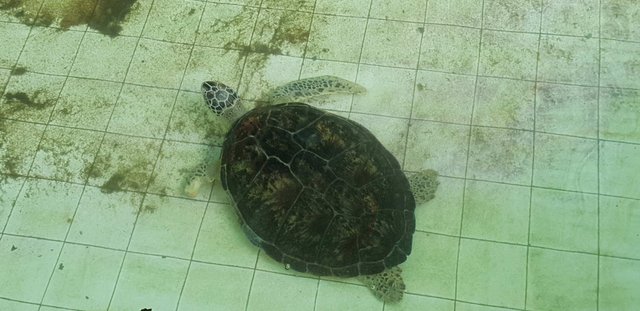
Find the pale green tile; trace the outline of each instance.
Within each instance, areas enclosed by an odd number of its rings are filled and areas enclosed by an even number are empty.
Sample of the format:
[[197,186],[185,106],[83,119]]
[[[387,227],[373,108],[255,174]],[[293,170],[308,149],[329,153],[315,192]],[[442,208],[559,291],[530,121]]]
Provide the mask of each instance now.
[[54,107],[58,96],[64,84],[65,78],[60,76],[52,76],[28,72],[22,75],[12,76],[9,82],[4,89],[5,93],[0,100],[0,117],[42,123],[47,123]]
[[190,52],[190,46],[186,45],[159,41],[143,38],[139,42],[130,65],[128,73],[125,81],[129,83],[166,88],[178,88],[180,84]]
[[106,131],[122,134],[129,134],[134,133],[138,136],[154,138],[161,138],[165,135],[165,131],[171,114],[171,109],[173,105],[176,91],[128,84],[125,84],[119,97],[114,109]]
[[477,303],[515,308],[520,309],[524,307],[525,299],[526,271],[526,265],[527,247],[490,242],[462,239],[460,247],[459,263],[457,276],[457,294],[456,299]]
[[196,39],[196,44],[201,45],[215,47],[242,48],[249,45],[254,26],[257,16],[258,8],[253,7],[207,2],[202,17]]
[[137,42],[137,38],[124,36],[111,37],[96,33],[88,32],[83,39],[81,43],[76,57],[73,64],[70,74],[76,76],[106,80],[117,81],[123,81]]
[[533,32],[539,31],[540,23],[540,17],[542,9],[542,0],[488,0],[483,3],[484,11],[484,20],[483,25],[485,28],[494,29],[514,31]]
[[408,118],[411,113],[412,92],[415,81],[415,70],[367,65],[360,65],[358,75],[357,83],[367,88],[367,93],[354,97],[352,111],[396,117],[401,117]]
[[492,306],[488,306],[480,304],[475,304],[457,301],[455,305],[456,309],[454,310],[459,311],[508,311],[515,310],[510,308],[505,308]]
[[43,300],[45,304],[85,310],[107,310],[112,292],[115,286],[124,252],[80,245],[66,244],[63,249]]
[[[640,42],[628,42],[613,40],[602,40],[600,54],[601,59],[600,68],[600,85],[605,86],[624,88],[640,88],[640,63],[635,56],[640,54]],[[637,96],[634,102],[638,102]]]
[[640,143],[640,114],[640,91],[636,90],[620,89],[610,89],[606,88],[601,90],[600,97],[600,124],[599,128],[600,134],[600,138],[635,143]]
[[29,26],[21,24],[9,23],[0,23],[0,35],[3,39],[3,47],[0,51],[0,66],[5,67],[9,67],[13,66],[20,55],[21,50],[29,34],[30,28]]
[[531,80],[535,79],[539,36],[536,34],[509,32],[487,30],[483,32],[480,57],[479,73],[484,75],[504,77],[518,79],[526,79]]
[[[19,66],[27,67],[31,70],[43,73],[58,75],[65,75],[69,72],[79,44],[83,36],[83,32],[71,31],[59,31],[58,29],[45,27],[34,27],[31,31],[24,47],[21,52],[18,62]],[[55,59],[55,61],[50,60]]]
[[471,76],[419,70],[417,74],[412,117],[414,118],[453,123],[470,124],[473,106],[473,98],[476,82],[475,77]]
[[535,148],[533,183],[535,186],[548,187],[569,190],[587,192],[598,192],[598,146],[596,140],[554,135],[540,133],[535,136]]
[[597,138],[598,106],[598,88],[569,85],[545,83],[537,83],[536,96],[536,130],[538,131],[594,138]]
[[425,13],[427,2],[420,0],[376,0],[372,2],[369,14],[370,18],[397,20],[415,22],[424,22],[425,18]]
[[599,52],[599,39],[591,38],[548,35],[543,35],[541,38],[538,67],[538,72],[537,79],[541,81],[578,84],[592,86],[598,86]]
[[640,259],[640,200],[600,196],[600,222],[599,226],[600,230],[600,253],[604,255],[617,256]]
[[180,295],[188,269],[189,262],[187,261],[164,257],[131,253],[128,253],[125,258],[114,293],[109,306],[109,310],[138,310],[141,308],[159,308],[157,306],[172,310],[176,309]]
[[284,310],[288,309],[295,310],[313,310],[317,293],[318,280],[310,278],[289,276],[268,272],[256,271],[252,282],[251,293],[247,306],[247,310]]
[[304,12],[286,10],[262,9],[258,15],[251,41],[251,45],[254,49],[263,50],[266,48],[270,54],[279,54],[300,57],[304,55],[304,50],[307,44],[309,37],[309,31],[312,18],[312,14]]
[[603,257],[600,257],[599,292],[599,311],[631,311],[636,309],[640,304],[640,296],[636,294],[640,291],[640,261],[619,258]]
[[346,0],[316,0],[316,4],[314,12],[318,13],[342,15],[362,17],[367,17],[370,8],[371,0],[358,1]]
[[598,253],[598,197],[593,195],[534,188],[532,193],[530,243],[532,245],[574,251]]
[[640,198],[640,194],[638,186],[640,183],[640,174],[637,174],[637,170],[640,166],[640,145],[622,143],[606,141],[600,141],[599,169],[600,193],[604,194],[624,196],[634,198]]
[[454,299],[455,293],[456,258],[457,258],[459,238],[416,232],[413,237],[413,247],[412,252],[406,263],[402,264],[403,275],[408,293],[412,293]]
[[206,203],[190,200],[153,195],[146,195],[138,216],[128,249],[134,251],[188,259],[191,258],[195,244],[198,232],[205,209]]
[[478,79],[475,90],[475,102],[472,123],[476,125],[533,130],[534,121],[534,105],[535,99],[534,86],[534,82],[496,78],[482,77]]
[[438,24],[450,24],[478,28],[481,26],[482,2],[474,0],[434,0],[430,1],[427,1],[427,13],[426,22]]
[[600,5],[601,11],[601,33],[603,38],[608,38],[622,40],[640,41],[640,8],[637,1],[633,0],[603,0]]
[[317,292],[316,302],[314,311],[326,311],[339,310],[348,306],[348,310],[358,311],[383,310],[383,302],[377,299],[367,287],[347,283],[335,282],[320,280]]
[[431,311],[454,311],[454,301],[447,299],[442,299],[433,297],[421,296],[409,294],[405,294],[403,299],[400,303],[396,304],[386,304],[384,310],[387,311],[406,311],[421,310],[423,309]]
[[548,33],[590,37],[594,36],[597,37],[599,32],[599,1],[595,0],[570,0],[566,1],[553,1],[545,2],[542,19],[542,33]]
[[204,3],[200,1],[192,1],[154,0],[147,21],[143,30],[142,36],[159,40],[184,43],[193,43],[195,39],[196,34],[204,6]]
[[438,180],[440,184],[435,194],[435,198],[427,203],[416,207],[415,213],[417,230],[440,233],[454,236],[460,233],[461,216],[463,203],[463,195],[464,181],[460,179],[450,178],[439,175]]
[[532,171],[533,149],[533,135],[530,131],[508,129],[494,128],[472,127],[467,172],[467,178],[484,179],[493,181],[520,184],[526,185],[530,184]]
[[365,35],[362,51],[361,61],[362,63],[415,69],[420,51],[420,41],[422,34],[419,28],[422,24],[384,20],[378,20],[370,19],[367,24],[367,29]]
[[262,0],[261,5],[262,7],[282,9],[292,10],[299,11],[313,11],[315,0],[300,0],[288,2],[289,1],[271,0]]
[[545,310],[588,311],[597,309],[597,278],[598,260],[596,255],[592,255],[534,248],[530,248],[529,253],[527,287],[527,310]]
[[182,293],[177,311],[183,311],[216,309],[232,311],[237,310],[245,310],[246,303],[253,276],[253,271],[246,269],[193,262],[190,267]]
[[0,150],[0,173],[11,175],[19,175],[26,176],[28,172],[36,152],[37,147],[40,140],[45,129],[44,125],[16,121],[0,119],[0,144],[2,147]]
[[322,15],[316,15],[313,20],[310,33],[309,42],[306,50],[305,57],[348,62],[358,62],[360,57],[362,41],[364,36],[367,20],[362,18]]
[[469,131],[469,127],[461,125],[415,120],[410,124],[407,142],[407,152],[408,156],[405,162],[405,170],[417,171],[425,169],[435,169],[440,175],[455,177],[464,177]]
[[443,25],[428,24],[424,26],[424,36],[420,54],[420,58],[418,68],[423,69],[449,72],[463,74],[475,74],[477,70],[478,55],[478,51],[480,44],[480,30],[471,28]]
[[521,244],[527,244],[528,239],[529,203],[530,191],[528,187],[494,183],[481,181],[467,181],[465,195],[462,223],[462,235],[466,237]]

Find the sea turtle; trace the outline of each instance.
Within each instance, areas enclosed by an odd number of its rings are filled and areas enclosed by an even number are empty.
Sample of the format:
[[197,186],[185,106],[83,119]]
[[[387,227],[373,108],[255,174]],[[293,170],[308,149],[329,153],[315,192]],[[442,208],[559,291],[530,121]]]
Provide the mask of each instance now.
[[[433,198],[438,183],[435,171],[427,170],[406,177],[394,156],[363,126],[351,120],[313,107],[301,102],[313,96],[337,93],[362,93],[366,90],[358,84],[332,76],[321,76],[291,82],[275,89],[269,93],[266,104],[247,111],[234,90],[220,82],[207,81],[202,84],[202,92],[207,106],[231,125],[225,136],[218,167],[222,187],[227,191],[245,232],[249,239],[271,257],[292,269],[317,275],[331,275],[341,277],[358,277],[384,302],[400,301],[405,288],[398,265],[406,260],[411,251],[415,227],[414,210],[417,202],[425,202]],[[206,168],[201,167],[188,181],[185,193],[195,195],[202,184],[209,180]]]

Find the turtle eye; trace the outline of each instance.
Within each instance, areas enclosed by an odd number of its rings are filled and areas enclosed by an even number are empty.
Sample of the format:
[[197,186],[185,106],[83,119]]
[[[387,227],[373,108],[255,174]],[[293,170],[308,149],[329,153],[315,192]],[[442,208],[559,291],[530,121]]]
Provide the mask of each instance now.
[[233,89],[222,83],[213,81],[206,81],[202,83],[201,89],[205,102],[209,108],[213,110],[217,115],[221,115],[226,110],[233,107],[235,105],[238,98],[237,93]]

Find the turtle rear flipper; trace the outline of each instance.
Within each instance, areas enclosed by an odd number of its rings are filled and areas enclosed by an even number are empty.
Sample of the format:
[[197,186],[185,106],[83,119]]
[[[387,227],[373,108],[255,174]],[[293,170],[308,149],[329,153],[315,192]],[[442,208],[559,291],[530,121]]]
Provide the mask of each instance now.
[[406,176],[410,184],[412,193],[413,193],[416,203],[418,204],[424,203],[434,198],[436,190],[439,184],[437,177],[438,175],[436,171],[429,169]]
[[290,82],[275,89],[269,93],[267,100],[269,104],[274,105],[293,102],[303,102],[307,99],[314,97],[335,94],[361,94],[366,92],[366,89],[362,86],[353,82],[337,77],[327,75],[302,79]]
[[402,299],[405,288],[405,285],[401,275],[402,271],[400,267],[396,266],[377,274],[360,276],[359,278],[374,294],[378,298],[385,302],[390,303],[398,302]]

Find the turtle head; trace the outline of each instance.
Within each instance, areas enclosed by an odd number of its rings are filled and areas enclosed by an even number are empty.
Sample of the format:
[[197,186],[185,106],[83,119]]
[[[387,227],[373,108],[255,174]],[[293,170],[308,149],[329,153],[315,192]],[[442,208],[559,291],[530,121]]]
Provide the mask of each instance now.
[[220,82],[214,81],[206,81],[202,83],[201,89],[205,103],[212,110],[219,116],[225,116],[233,115],[232,111],[236,111],[241,108],[240,99],[236,91],[232,88]]

